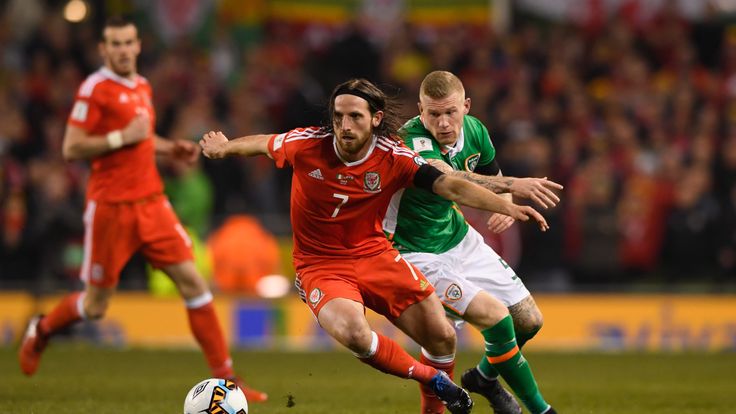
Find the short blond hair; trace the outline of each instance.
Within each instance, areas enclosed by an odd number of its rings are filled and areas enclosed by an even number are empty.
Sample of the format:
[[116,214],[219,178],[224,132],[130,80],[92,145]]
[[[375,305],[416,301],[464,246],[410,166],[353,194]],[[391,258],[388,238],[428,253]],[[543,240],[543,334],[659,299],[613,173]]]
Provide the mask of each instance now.
[[427,75],[422,82],[420,88],[420,97],[425,96],[434,99],[440,99],[448,96],[455,92],[459,92],[464,95],[465,93],[463,85],[459,78],[452,73],[447,71],[433,71]]

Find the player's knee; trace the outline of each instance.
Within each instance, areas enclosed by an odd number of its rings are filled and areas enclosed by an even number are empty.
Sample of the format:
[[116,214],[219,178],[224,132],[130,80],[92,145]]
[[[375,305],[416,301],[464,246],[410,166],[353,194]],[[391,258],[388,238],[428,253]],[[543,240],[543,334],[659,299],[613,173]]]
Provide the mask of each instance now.
[[447,327],[443,331],[441,337],[441,343],[449,349],[454,350],[456,345],[457,338],[456,333],[454,329],[451,325],[447,324]]
[[443,355],[451,353],[455,351],[457,337],[454,328],[448,323],[443,325],[431,334],[431,339],[425,348],[434,355]]
[[337,340],[352,351],[358,354],[363,354],[370,351],[372,340],[372,334],[370,329],[345,329],[336,333],[335,338]]
[[163,267],[164,272],[168,275],[177,287],[182,297],[187,300],[201,295],[208,291],[208,286],[206,281],[201,276],[191,261]]
[[209,291],[207,284],[196,272],[192,274],[183,275],[177,278],[172,278],[182,297],[186,300],[199,296]]
[[540,312],[534,319],[530,326],[529,331],[532,335],[533,336],[542,329],[543,325],[543,317]]
[[543,316],[539,310],[535,310],[527,313],[520,321],[520,329],[529,335],[534,336],[542,328],[543,324]]
[[541,313],[537,312],[530,315],[526,318],[521,319],[515,326],[517,341],[520,347],[535,336],[541,329],[543,325],[543,318]]

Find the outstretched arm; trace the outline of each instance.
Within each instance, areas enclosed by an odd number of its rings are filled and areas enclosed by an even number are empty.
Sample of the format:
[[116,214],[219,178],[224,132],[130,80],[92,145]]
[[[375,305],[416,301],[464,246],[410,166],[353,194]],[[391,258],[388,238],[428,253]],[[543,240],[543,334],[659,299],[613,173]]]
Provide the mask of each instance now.
[[522,221],[527,221],[530,217],[537,221],[541,230],[546,231],[549,227],[545,219],[535,210],[528,206],[520,206],[476,184],[461,178],[446,174],[442,174],[432,183],[432,190],[437,194],[447,199],[454,201],[459,204],[492,212],[500,213]]
[[83,129],[74,125],[67,125],[62,146],[62,155],[66,161],[93,158],[117,150],[126,146],[135,144],[147,138],[150,130],[150,118],[146,115],[136,115],[125,128],[118,130],[112,131],[103,136],[94,136],[88,133]]
[[500,175],[483,175],[472,172],[453,170],[451,166],[439,159],[429,159],[428,163],[446,174],[462,178],[466,180],[477,184],[497,194],[504,193],[510,193],[515,196],[530,199],[541,207],[546,208],[553,207],[561,200],[552,190],[561,190],[563,186],[546,178],[526,178],[508,177]]
[[170,158],[171,159],[178,160],[190,165],[195,163],[198,160],[200,151],[198,146],[194,142],[180,139],[167,139],[157,135],[155,135],[155,150],[158,155],[162,155]]
[[271,157],[268,148],[268,141],[273,134],[253,135],[237,138],[230,140],[220,131],[211,131],[205,134],[199,142],[203,153],[208,158],[215,159],[224,158],[230,156],[245,156],[266,155]]

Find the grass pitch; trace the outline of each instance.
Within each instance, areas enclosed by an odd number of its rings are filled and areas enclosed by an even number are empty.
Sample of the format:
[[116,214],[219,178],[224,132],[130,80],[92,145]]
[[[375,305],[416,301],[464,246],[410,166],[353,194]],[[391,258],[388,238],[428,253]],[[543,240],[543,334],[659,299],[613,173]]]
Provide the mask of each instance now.
[[[36,376],[27,379],[19,372],[14,349],[0,347],[0,414],[86,413],[181,413],[184,396],[191,386],[208,376],[203,357],[196,351],[118,350],[81,345],[53,344],[48,351]],[[544,395],[562,413],[693,414],[734,412],[736,405],[736,353],[715,354],[575,354],[529,353],[528,357]],[[271,398],[268,403],[251,405],[250,414],[337,414],[418,413],[417,384],[380,373],[358,362],[347,352],[317,353],[268,352],[234,352],[236,367],[253,386],[268,392]],[[459,354],[458,373],[476,363],[476,354]],[[474,413],[491,413],[481,396],[476,396]]]

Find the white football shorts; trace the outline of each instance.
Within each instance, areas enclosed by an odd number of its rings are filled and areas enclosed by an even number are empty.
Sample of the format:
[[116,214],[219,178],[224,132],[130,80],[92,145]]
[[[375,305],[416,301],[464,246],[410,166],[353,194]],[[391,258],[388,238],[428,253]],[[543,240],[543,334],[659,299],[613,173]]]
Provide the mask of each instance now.
[[474,229],[470,227],[467,234],[457,246],[441,254],[427,253],[402,253],[403,257],[417,267],[434,286],[437,294],[448,311],[448,316],[459,322],[460,318],[455,315],[463,315],[473,298],[482,290],[488,292],[508,307],[518,303],[531,294],[521,280],[504,260],[489,246],[484,241],[483,237]]

